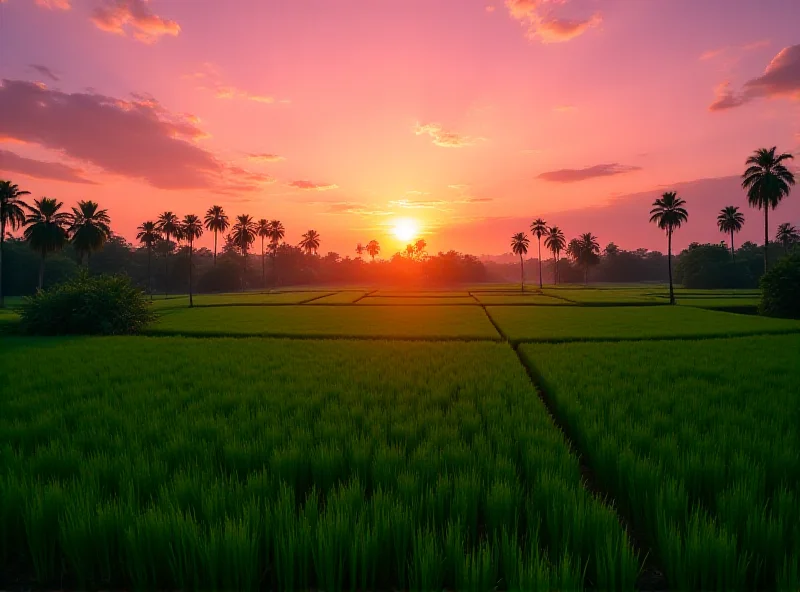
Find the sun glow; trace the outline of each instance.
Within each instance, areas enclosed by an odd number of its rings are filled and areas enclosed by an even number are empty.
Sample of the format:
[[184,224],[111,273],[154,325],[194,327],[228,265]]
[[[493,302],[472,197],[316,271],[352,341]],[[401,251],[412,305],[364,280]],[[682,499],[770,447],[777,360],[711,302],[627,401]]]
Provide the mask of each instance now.
[[406,242],[418,237],[419,231],[419,226],[416,221],[405,218],[396,221],[393,230],[394,235],[400,240]]

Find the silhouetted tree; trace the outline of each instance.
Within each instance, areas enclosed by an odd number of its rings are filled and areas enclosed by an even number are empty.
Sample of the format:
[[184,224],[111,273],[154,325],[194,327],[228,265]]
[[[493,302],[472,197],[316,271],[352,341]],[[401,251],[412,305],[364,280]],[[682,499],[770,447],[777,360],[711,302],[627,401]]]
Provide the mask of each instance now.
[[762,148],[755,151],[746,161],[748,167],[743,175],[742,186],[747,192],[749,206],[764,210],[764,274],[768,269],[768,254],[769,234],[768,215],[769,209],[775,209],[782,199],[789,195],[791,188],[795,183],[794,175],[789,171],[783,163],[794,157],[787,153],[776,155],[777,146],[770,149]]
[[375,240],[370,240],[366,247],[366,250],[370,256],[373,263],[375,258],[380,252],[381,248],[379,243]]
[[320,235],[314,230],[310,230],[304,234],[303,233],[299,246],[307,255],[312,253],[316,255],[320,244]]
[[18,186],[6,180],[0,180],[0,308],[4,308],[3,269],[3,254],[5,243],[6,226],[13,230],[23,226],[25,222],[25,216],[24,209],[26,206],[25,202],[20,198],[24,195],[29,195],[30,192],[20,190]]
[[[244,277],[247,275],[247,256],[250,247],[256,239],[257,226],[250,215],[238,215],[236,221],[232,228],[231,240],[243,257],[244,267]],[[242,281],[242,290],[244,290],[244,278]]]
[[717,224],[720,231],[721,232],[730,234],[731,250],[731,257],[735,263],[734,233],[740,231],[743,226],[745,219],[743,215],[736,206],[727,206],[721,210],[717,218]]
[[422,260],[425,257],[427,244],[424,239],[418,239],[414,245],[414,255],[418,260]]
[[789,223],[780,224],[776,233],[776,241],[782,245],[785,253],[788,253],[792,246],[800,241],[800,233],[797,228]]
[[364,246],[359,242],[356,247],[355,251],[359,260],[362,258],[363,254],[366,250]]
[[674,230],[681,227],[682,223],[688,221],[688,213],[684,207],[685,201],[677,196],[675,192],[666,192],[658,199],[653,204],[653,208],[650,212],[650,222],[655,223],[666,232],[668,239],[668,263],[670,298],[670,304],[675,304],[673,280],[672,267],[672,235]]
[[543,288],[542,269],[541,246],[541,240],[542,236],[547,235],[548,229],[546,222],[542,218],[537,218],[531,225],[530,230],[531,228],[532,235],[536,237],[538,245],[538,256],[539,278],[539,284],[541,290]]
[[138,228],[137,240],[147,248],[147,290],[152,300],[153,294],[151,280],[152,282],[151,262],[153,246],[161,240],[161,236],[154,221],[145,221]]
[[68,231],[71,236],[71,241],[82,262],[85,253],[87,267],[92,252],[100,250],[111,236],[110,219],[106,209],[99,209],[99,205],[92,201],[79,201],[77,207],[73,207],[71,223]]
[[[157,224],[159,232],[164,236],[165,243],[165,247],[169,247],[170,243],[170,237],[178,238],[178,234],[180,230],[179,218],[172,211],[164,211],[158,218]],[[165,251],[165,263],[164,267],[165,279],[165,283],[164,288],[166,297],[169,290],[168,271],[168,265],[170,248]]]
[[525,233],[520,232],[515,234],[511,237],[511,248],[513,253],[519,256],[520,260],[520,270],[521,292],[524,292],[524,263],[523,256],[528,253],[529,240]]
[[[269,239],[270,237],[270,243],[269,247],[272,259],[273,275],[275,275],[275,266],[278,244],[285,237],[285,229],[282,223],[278,220],[271,220],[269,224],[270,230]],[[276,282],[277,278],[272,281]]]
[[229,222],[228,217],[221,206],[215,205],[207,210],[204,220],[205,228],[211,232],[214,232],[214,264],[216,264],[217,256],[217,241],[218,233],[224,233],[229,226]]
[[262,271],[262,288],[266,288],[265,263],[266,259],[265,250],[265,239],[269,237],[271,228],[269,222],[265,219],[260,219],[256,225],[256,234],[261,240]]
[[545,240],[545,246],[553,253],[555,269],[554,274],[554,283],[558,284],[559,280],[558,265],[560,253],[566,248],[566,240],[563,231],[556,226],[553,227],[549,228]]
[[25,220],[25,227],[24,236],[31,248],[41,254],[39,273],[38,289],[42,289],[44,277],[44,264],[47,253],[62,250],[68,239],[66,227],[71,221],[70,214],[58,211],[63,207],[63,203],[51,198],[44,197],[39,200],[34,200],[34,206],[25,205],[29,212]]

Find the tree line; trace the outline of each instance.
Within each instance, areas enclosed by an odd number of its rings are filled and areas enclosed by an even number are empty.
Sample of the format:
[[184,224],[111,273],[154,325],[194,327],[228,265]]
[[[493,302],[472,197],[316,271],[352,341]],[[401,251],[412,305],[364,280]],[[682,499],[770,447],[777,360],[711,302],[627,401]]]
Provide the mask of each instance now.
[[[794,157],[788,153],[777,153],[777,147],[757,149],[745,162],[746,169],[742,176],[742,187],[746,192],[749,205],[764,211],[763,273],[767,272],[769,265],[769,209],[774,210],[783,199],[788,196],[796,180],[784,163]],[[540,218],[531,223],[530,230],[539,243],[539,283],[542,288],[541,255],[541,238],[545,238],[545,247],[552,252],[555,264],[554,283],[559,283],[559,256],[562,251],[584,270],[584,282],[588,283],[589,268],[600,263],[600,249],[596,237],[590,233],[585,233],[567,243],[563,233],[557,226],[549,226]],[[650,222],[655,224],[667,234],[667,257],[670,303],[675,304],[672,258],[672,234],[688,221],[688,212],[685,207],[686,202],[671,190],[654,201],[650,214]],[[737,206],[729,206],[722,209],[717,218],[717,227],[722,233],[730,234],[731,246],[731,259],[735,266],[734,234],[743,228],[745,219]],[[523,256],[527,254],[530,243],[528,236],[522,231],[511,236],[511,251],[520,258],[520,288],[524,291],[524,265]],[[777,228],[776,241],[782,245],[786,253],[800,240],[800,233],[791,223],[783,223]],[[696,244],[689,249],[697,249]]]

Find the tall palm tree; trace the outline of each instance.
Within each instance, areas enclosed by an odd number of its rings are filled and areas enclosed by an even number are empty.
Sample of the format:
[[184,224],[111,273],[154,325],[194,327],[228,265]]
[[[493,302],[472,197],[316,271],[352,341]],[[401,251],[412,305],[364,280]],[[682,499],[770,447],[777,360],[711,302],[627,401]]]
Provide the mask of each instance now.
[[28,241],[31,248],[41,254],[38,289],[42,289],[43,285],[45,260],[47,253],[61,250],[67,242],[68,236],[66,229],[71,220],[70,214],[60,211],[64,203],[51,198],[43,197],[39,200],[34,200],[34,206],[26,205],[26,208],[29,212],[25,220],[24,238]]
[[788,160],[793,159],[793,155],[786,153],[776,155],[777,146],[770,149],[762,148],[755,151],[746,161],[748,167],[742,177],[742,186],[747,192],[749,206],[764,210],[764,273],[768,268],[768,256],[769,236],[768,213],[769,209],[775,209],[782,199],[789,195],[791,186],[795,184],[794,176],[783,163]]
[[366,247],[366,251],[370,256],[373,262],[375,258],[380,252],[381,248],[377,240],[370,240]]
[[203,234],[203,225],[199,217],[193,214],[187,214],[184,218],[180,225],[180,229],[179,233],[182,239],[187,241],[189,249],[189,306],[193,308],[193,275],[192,268],[193,242]]
[[87,268],[92,251],[99,251],[111,236],[110,219],[106,209],[99,209],[98,203],[88,200],[78,201],[78,206],[72,208],[72,220],[69,229],[72,244],[82,260],[85,253]]
[[529,240],[525,233],[520,232],[511,236],[511,247],[513,253],[519,256],[520,260],[521,284],[521,292],[524,292],[524,265],[523,256],[528,253]]
[[783,223],[779,225],[776,235],[776,241],[782,244],[785,252],[787,253],[792,245],[800,242],[800,233],[797,228],[789,223]]
[[244,290],[244,278],[247,272],[247,257],[250,246],[255,242],[257,230],[257,226],[250,215],[238,215],[235,223],[232,227],[231,237],[233,242],[243,256],[244,260],[244,276],[242,282],[242,290]]
[[0,180],[0,308],[4,308],[4,295],[2,283],[3,272],[2,267],[5,236],[7,226],[12,230],[22,227],[25,221],[25,215],[24,210],[26,203],[20,198],[24,195],[30,195],[29,191],[21,191],[17,185],[5,180]]
[[169,286],[168,263],[170,248],[170,237],[175,237],[177,241],[180,230],[180,224],[177,215],[170,211],[164,211],[158,218],[157,225],[159,232],[163,235],[165,242],[165,296],[168,295]]
[[320,244],[320,235],[314,230],[310,230],[304,234],[303,233],[299,246],[304,250],[306,254],[316,254]]
[[274,283],[277,283],[277,278],[275,269],[278,244],[285,236],[285,229],[282,223],[278,220],[271,220],[269,224],[270,226],[270,232],[269,236],[270,242],[269,249],[271,253]]
[[532,235],[536,237],[538,242],[539,280],[540,289],[543,289],[542,271],[541,248],[541,237],[547,234],[548,230],[546,222],[542,218],[537,218],[531,225],[530,230],[531,228]]
[[271,228],[270,223],[265,219],[260,219],[256,225],[256,233],[261,239],[262,270],[262,288],[266,288],[265,271],[265,238],[270,237]]
[[730,234],[732,260],[735,262],[734,233],[741,231],[745,220],[744,215],[740,212],[738,207],[734,206],[728,206],[720,210],[717,219],[717,224],[720,231],[721,232]]
[[207,210],[204,220],[206,229],[214,233],[214,264],[216,264],[217,252],[217,241],[218,233],[222,233],[226,231],[229,226],[229,222],[228,217],[221,206],[215,205]]
[[577,251],[575,255],[575,260],[584,270],[584,284],[588,286],[588,276],[590,267],[595,264],[599,263],[600,246],[596,237],[591,233],[584,233],[577,239],[572,239],[577,242]]
[[555,267],[554,274],[554,282],[557,284],[559,280],[558,265],[560,253],[566,248],[566,240],[563,231],[556,226],[554,226],[549,228],[545,238],[545,247],[549,249],[553,254]]
[[359,260],[363,258],[362,257],[366,249],[360,242],[358,242],[355,251]]
[[140,225],[137,229],[138,230],[137,239],[139,242],[147,247],[148,261],[148,271],[147,290],[150,295],[151,301],[153,297],[151,286],[151,280],[152,276],[151,271],[151,262],[153,246],[161,239],[161,236],[154,221],[146,221]]
[[686,202],[677,196],[676,192],[665,192],[661,198],[655,200],[653,204],[653,208],[650,212],[650,223],[656,223],[658,227],[666,232],[668,239],[668,266],[670,293],[670,304],[675,304],[672,270],[672,253],[671,248],[673,231],[678,228],[688,220],[688,213],[684,206]]

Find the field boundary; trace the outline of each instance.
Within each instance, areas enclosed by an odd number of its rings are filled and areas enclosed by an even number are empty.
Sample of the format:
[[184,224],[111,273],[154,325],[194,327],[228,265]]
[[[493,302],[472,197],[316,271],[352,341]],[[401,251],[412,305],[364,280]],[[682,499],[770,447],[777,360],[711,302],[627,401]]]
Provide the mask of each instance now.
[[340,293],[338,292],[329,292],[331,293],[327,293],[312,297],[308,299],[301,301],[296,304],[300,305],[303,305],[314,301],[323,298],[334,295]]
[[355,304],[379,290],[375,289],[373,290],[365,293],[360,296],[350,303],[345,303],[345,305],[351,305]]
[[449,342],[478,342],[497,343],[505,341],[501,336],[496,337],[482,336],[447,336],[443,335],[419,336],[383,335],[336,334],[288,333],[236,333],[207,331],[187,333],[182,331],[156,330],[151,329],[140,333],[141,336],[158,338],[163,337],[178,337],[190,339],[217,338],[244,339],[260,338],[271,339],[306,340],[327,340],[331,341],[342,340],[386,341]]
[[764,336],[800,334],[800,327],[770,330],[758,330],[735,333],[722,333],[691,335],[687,335],[632,337],[570,337],[536,338],[509,339],[509,342],[515,344],[552,344],[589,343],[649,342],[672,341],[703,341],[707,340],[741,338]]

